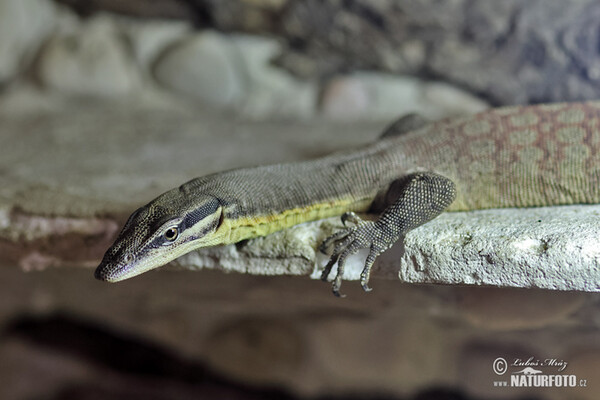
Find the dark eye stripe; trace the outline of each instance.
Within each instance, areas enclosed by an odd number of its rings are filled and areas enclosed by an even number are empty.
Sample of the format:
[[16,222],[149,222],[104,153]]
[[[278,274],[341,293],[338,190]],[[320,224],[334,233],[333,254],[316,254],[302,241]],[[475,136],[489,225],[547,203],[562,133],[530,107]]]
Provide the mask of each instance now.
[[219,207],[219,201],[215,198],[208,201],[198,208],[193,211],[188,213],[182,222],[182,230],[189,228],[193,226],[197,223],[205,218],[209,215],[213,214]]

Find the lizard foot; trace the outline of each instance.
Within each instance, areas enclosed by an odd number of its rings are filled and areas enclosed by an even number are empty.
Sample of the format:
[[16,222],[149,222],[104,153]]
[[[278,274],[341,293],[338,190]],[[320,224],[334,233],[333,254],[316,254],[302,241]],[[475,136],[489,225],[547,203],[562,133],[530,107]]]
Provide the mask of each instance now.
[[348,257],[363,248],[370,249],[360,279],[363,290],[370,291],[368,284],[371,268],[377,256],[389,248],[409,231],[435,218],[452,203],[456,195],[456,187],[451,180],[433,172],[419,172],[404,176],[393,182],[387,190],[386,197],[395,199],[381,214],[377,221],[364,221],[352,213],[346,213],[341,217],[344,224],[348,221],[352,222],[354,226],[345,228],[335,233],[325,240],[321,246],[322,251],[333,245],[333,253],[322,274],[322,279],[326,280],[333,266],[337,263],[338,267],[337,274],[333,282],[333,292],[336,296],[340,296],[339,290],[341,285],[345,262]]
[[377,238],[381,238],[380,228],[376,222],[363,220],[354,213],[346,213],[341,217],[345,226],[347,220],[352,222],[354,226],[344,228],[325,239],[319,249],[324,252],[333,245],[333,252],[321,275],[321,280],[326,281],[334,265],[338,263],[337,273],[333,281],[332,288],[333,294],[339,297],[345,297],[339,291],[341,286],[345,263],[348,256],[354,254],[363,248],[370,248],[360,279],[362,288],[367,292],[372,290],[368,285],[371,268],[377,256],[385,249],[377,245]]

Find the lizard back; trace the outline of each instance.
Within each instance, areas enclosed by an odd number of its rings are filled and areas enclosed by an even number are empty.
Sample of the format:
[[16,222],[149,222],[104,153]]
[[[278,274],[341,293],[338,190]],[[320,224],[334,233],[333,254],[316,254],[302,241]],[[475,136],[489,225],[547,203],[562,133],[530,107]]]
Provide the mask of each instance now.
[[566,204],[600,203],[600,102],[587,102],[529,106],[508,107],[489,110],[470,117],[442,120],[394,139],[392,152],[403,152],[403,168],[410,170],[431,170],[452,179],[457,186],[458,196],[448,211],[483,209],[488,208],[544,206]]

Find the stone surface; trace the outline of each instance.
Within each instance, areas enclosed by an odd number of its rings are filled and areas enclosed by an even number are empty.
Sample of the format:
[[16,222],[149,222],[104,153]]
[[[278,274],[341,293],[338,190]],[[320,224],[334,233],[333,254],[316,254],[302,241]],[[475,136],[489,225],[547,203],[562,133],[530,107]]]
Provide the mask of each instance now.
[[166,50],[156,63],[154,70],[155,76],[159,83],[170,89],[203,101],[209,104],[220,106],[231,106],[239,102],[244,96],[247,90],[247,83],[240,71],[240,54],[225,35],[214,32],[203,32],[186,39],[172,46]]
[[316,111],[317,87],[315,82],[299,80],[286,71],[272,65],[272,61],[281,51],[281,44],[276,40],[271,38],[238,34],[230,37],[232,42],[236,47],[241,56],[240,67],[241,73],[246,77],[247,85],[247,93],[236,109],[242,114],[247,117],[256,119],[272,117],[303,118],[312,117]]
[[[600,291],[600,250],[594,238],[600,234],[597,222],[600,205],[587,206],[572,206],[517,209],[485,210],[453,214],[447,213],[407,235],[405,242],[406,252],[403,256],[400,269],[400,276],[403,281],[438,282],[523,287],[534,287],[559,290],[577,290]],[[430,267],[439,263],[443,268]],[[458,282],[453,277],[460,277]]]
[[[299,73],[304,72],[294,66],[304,64],[297,61],[299,54],[315,66],[307,71],[326,75],[350,69],[375,69],[405,73],[415,73],[425,71],[441,80],[466,88],[494,104],[507,104],[590,99],[597,98],[600,90],[596,74],[598,59],[597,52],[592,49],[597,40],[595,33],[598,23],[599,5],[591,0],[581,1],[571,5],[560,0],[523,2],[516,0],[498,2],[470,1],[438,2],[434,0],[419,3],[408,0],[380,2],[361,1],[349,3],[312,3],[290,0],[278,17],[279,24],[274,27],[265,24],[264,30],[273,31],[289,40],[291,51],[282,56],[281,64]],[[236,19],[229,17],[214,22],[231,28],[246,29],[242,16]],[[227,7],[223,2],[214,3],[212,15],[221,16],[217,10]],[[262,12],[268,16],[272,11]]]
[[165,87],[212,105],[228,107],[249,118],[258,119],[270,117],[308,117],[314,114],[317,95],[316,85],[309,82],[301,82],[285,71],[271,66],[271,59],[281,50],[276,40],[261,37],[244,35],[226,35],[209,31],[205,31],[184,39],[165,51],[158,60],[154,68],[156,79]]
[[192,29],[191,24],[181,21],[147,20],[141,21],[130,18],[118,18],[116,21],[120,29],[124,34],[130,46],[133,56],[140,67],[144,68],[145,71],[149,71],[157,58],[168,46],[190,34]]
[[67,34],[57,34],[51,38],[41,51],[36,64],[35,73],[42,86],[68,95],[98,97],[117,97],[129,94],[140,86],[140,76],[113,21],[106,17],[100,16],[84,23],[78,31]]
[[422,98],[421,103],[426,106],[429,111],[426,116],[434,120],[440,119],[448,116],[469,114],[479,112],[490,107],[490,104],[482,100],[464,89],[460,89],[452,84],[436,81],[425,81],[423,87]]
[[56,22],[56,11],[52,3],[45,0],[0,0],[0,87],[12,78],[22,72],[22,67],[30,62],[47,36],[54,29]]
[[[411,77],[399,77],[391,75],[376,74],[370,73],[357,73],[352,77],[347,79],[357,81],[354,85],[363,87],[368,97],[369,101],[360,114],[355,114],[354,118],[382,118],[389,117],[389,114],[402,115],[414,112],[418,109],[424,109],[429,110],[429,107],[422,107],[418,103],[421,98],[422,81]],[[324,111],[332,108],[335,101],[348,102],[345,92],[336,98],[325,94],[323,99],[329,101],[324,103]],[[335,108],[343,108],[343,106],[338,106]],[[329,91],[326,87],[325,92]],[[352,85],[349,81],[347,84]]]
[[367,87],[360,80],[344,77],[338,77],[331,80],[324,88],[321,98],[321,110],[323,114],[331,118],[342,120],[359,118],[365,115],[370,102],[370,98]]
[[[537,0],[524,2],[519,0],[483,1],[458,0],[449,2],[400,0],[382,1],[359,0],[353,1],[308,2],[301,0],[262,1],[214,0],[188,0],[183,3],[189,5],[191,13],[206,26],[225,31],[237,31],[275,35],[286,40],[288,47],[278,62],[294,73],[307,77],[324,77],[355,70],[378,70],[406,74],[425,74],[469,90],[495,105],[590,99],[597,99],[600,92],[597,45],[600,5],[593,0],[581,0],[573,3],[560,0]],[[114,1],[102,0],[90,9],[114,9]],[[146,9],[139,0],[123,2],[138,6],[138,15],[144,15]],[[172,5],[181,5],[182,0],[171,0]]]
[[324,115],[336,119],[391,119],[398,115],[403,115],[420,110],[424,117],[435,120],[454,115],[472,114],[490,108],[488,104],[465,92],[446,84],[438,83],[431,83],[409,76],[397,76],[389,74],[362,72],[357,72],[348,76],[334,78],[324,87],[321,102],[321,110]]

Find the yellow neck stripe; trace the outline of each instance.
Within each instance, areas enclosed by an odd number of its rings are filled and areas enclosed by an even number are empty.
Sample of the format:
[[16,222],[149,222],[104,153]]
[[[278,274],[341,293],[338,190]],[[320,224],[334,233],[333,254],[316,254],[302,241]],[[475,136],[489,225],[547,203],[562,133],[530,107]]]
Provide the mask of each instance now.
[[312,205],[285,210],[279,213],[253,216],[246,216],[234,219],[227,219],[223,222],[223,226],[218,230],[225,229],[230,232],[223,231],[222,244],[236,243],[242,240],[262,236],[302,223],[340,215],[347,211],[366,212],[372,203],[372,198],[355,199],[353,198],[345,198],[326,202],[313,204]]

